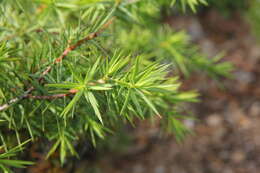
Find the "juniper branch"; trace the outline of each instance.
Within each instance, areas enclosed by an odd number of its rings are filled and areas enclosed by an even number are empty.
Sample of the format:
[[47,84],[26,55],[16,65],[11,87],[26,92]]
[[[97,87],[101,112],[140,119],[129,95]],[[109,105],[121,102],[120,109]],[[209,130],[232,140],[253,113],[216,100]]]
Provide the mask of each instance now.
[[[52,69],[53,65],[60,63],[70,52],[74,50],[80,46],[84,43],[97,37],[107,28],[109,27],[109,25],[113,23],[114,18],[112,18],[102,26],[101,27],[98,31],[91,33],[84,38],[78,41],[74,44],[70,46],[67,47],[59,57],[54,60],[52,64],[47,67],[41,74],[41,76],[38,80],[38,82],[41,82],[44,78]],[[24,94],[18,97],[12,99],[7,102],[7,103],[0,106],[0,111],[3,111],[7,109],[12,105],[26,98],[43,99],[53,99],[56,97],[65,97],[66,95],[67,94],[52,96],[31,96],[30,93],[34,90],[36,89],[33,86],[24,92]]]

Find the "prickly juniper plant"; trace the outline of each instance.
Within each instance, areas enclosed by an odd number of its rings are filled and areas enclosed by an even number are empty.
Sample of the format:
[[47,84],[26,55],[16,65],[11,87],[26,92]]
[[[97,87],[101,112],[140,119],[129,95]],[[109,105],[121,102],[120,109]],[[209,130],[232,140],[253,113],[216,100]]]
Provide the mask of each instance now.
[[117,124],[129,122],[134,124],[134,119],[151,119],[158,116],[161,120],[162,128],[174,133],[178,141],[189,132],[181,122],[186,117],[179,113],[179,104],[197,101],[198,94],[193,91],[183,92],[179,89],[181,85],[177,77],[183,74],[187,77],[193,70],[200,70],[213,77],[228,76],[232,67],[229,63],[221,62],[219,57],[209,59],[198,52],[197,48],[190,43],[187,35],[182,31],[175,31],[166,24],[161,24],[162,7],[170,9],[195,10],[197,5],[205,5],[207,1],[201,0],[45,0],[1,0],[0,5],[0,135],[0,168],[5,172],[11,172],[12,167],[22,168],[33,163],[26,161],[16,160],[17,153],[25,147],[25,143],[33,143],[40,139],[48,140],[52,145],[45,158],[49,158],[54,152],[59,153],[61,164],[65,162],[66,156],[70,155],[77,156],[77,152],[74,148],[75,143],[81,139],[90,140],[93,145],[106,139],[106,136],[116,132]]

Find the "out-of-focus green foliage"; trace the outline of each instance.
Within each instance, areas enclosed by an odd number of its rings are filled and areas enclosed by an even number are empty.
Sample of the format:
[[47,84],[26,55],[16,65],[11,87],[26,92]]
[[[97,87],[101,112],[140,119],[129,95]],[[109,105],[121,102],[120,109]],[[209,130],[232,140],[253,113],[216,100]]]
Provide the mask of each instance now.
[[260,9],[259,11],[260,7],[260,1],[258,0],[252,0],[250,4],[249,10],[248,11],[246,15],[247,15],[248,20],[252,27],[251,27],[254,33],[258,36],[260,36]]
[[[15,157],[18,152],[23,149],[25,144],[29,142],[30,141],[25,141],[25,142],[17,146],[12,148],[6,152],[2,153],[0,153],[0,170],[4,173],[8,173],[12,172],[10,168],[9,167],[21,168],[25,168],[26,166],[31,165],[34,163],[32,162],[20,160],[15,160],[10,158]],[[0,151],[7,147],[5,144],[2,146],[0,146]]]
[[[181,84],[177,77],[182,73],[187,76],[193,71],[203,71],[207,74],[216,78],[229,75],[232,68],[230,64],[219,62],[219,57],[210,59],[200,54],[195,46],[190,43],[188,35],[181,31],[176,31],[161,22],[162,10],[166,8],[173,9],[178,5],[184,10],[189,8],[195,11],[195,7],[200,4],[207,4],[204,0],[111,0],[104,1],[98,0],[2,0],[0,7],[0,100],[0,140],[4,145],[5,154],[10,152],[14,153],[12,149],[13,143],[21,144],[24,139],[30,138],[33,142],[40,138],[53,142],[46,157],[50,156],[55,152],[59,152],[61,163],[65,163],[68,155],[79,156],[73,146],[81,139],[88,139],[96,146],[99,139],[106,139],[107,135],[116,131],[117,125],[128,122],[134,123],[134,119],[151,119],[158,115],[162,120],[162,127],[175,134],[178,140],[189,132],[180,121],[186,116],[180,116],[179,109],[179,104],[197,101],[198,93],[190,91],[183,92],[179,89]],[[19,166],[26,164],[28,162],[21,162]],[[108,28],[107,23],[114,21]],[[6,165],[2,165],[2,168],[7,170]],[[61,62],[58,57],[63,57]]]
[[208,4],[208,0],[178,0],[180,1],[176,0],[173,0],[172,3],[173,4],[178,3],[176,4],[180,5],[183,11],[186,11],[187,7],[188,6],[194,13],[196,10],[197,6],[201,4],[206,5]]

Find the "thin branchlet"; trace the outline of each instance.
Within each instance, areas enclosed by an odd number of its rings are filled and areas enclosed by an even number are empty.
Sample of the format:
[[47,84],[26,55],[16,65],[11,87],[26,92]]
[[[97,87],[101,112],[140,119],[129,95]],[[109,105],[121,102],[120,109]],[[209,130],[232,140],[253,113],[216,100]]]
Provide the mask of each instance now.
[[62,98],[72,95],[74,93],[68,93],[64,94],[60,94],[48,95],[44,96],[46,95],[41,96],[39,95],[40,96],[36,96],[29,94],[28,94],[26,98],[40,100],[51,100],[55,99]]

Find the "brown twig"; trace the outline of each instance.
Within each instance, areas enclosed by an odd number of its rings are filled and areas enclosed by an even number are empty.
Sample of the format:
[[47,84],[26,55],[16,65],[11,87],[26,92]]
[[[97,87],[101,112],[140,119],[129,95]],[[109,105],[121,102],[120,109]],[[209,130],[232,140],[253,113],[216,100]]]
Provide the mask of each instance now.
[[[59,57],[54,60],[52,64],[47,67],[41,74],[40,78],[38,80],[39,83],[43,81],[44,77],[52,70],[53,65],[60,63],[70,52],[74,50],[78,47],[82,45],[83,43],[93,39],[100,35],[113,21],[115,19],[113,18],[110,20],[102,26],[99,30],[95,32],[90,34],[84,38],[78,41],[73,45],[67,47]],[[27,91],[26,90],[22,96],[14,98],[8,101],[7,103],[0,106],[0,111],[2,111],[8,108],[13,104],[18,102],[26,98],[41,99],[51,99],[63,97],[67,96],[68,94],[71,95],[72,93],[58,95],[48,96],[33,96],[29,94],[36,89],[32,86]]]
[[27,98],[41,100],[51,100],[55,99],[62,98],[72,95],[76,94],[78,91],[77,89],[70,89],[68,93],[58,94],[51,95],[45,96],[47,95],[40,96],[36,96],[29,94],[25,97]]
[[44,96],[36,96],[29,94],[29,96],[28,94],[26,98],[34,99],[39,100],[51,100],[55,99],[62,98],[72,95],[72,93],[67,93],[65,94],[59,94]]

